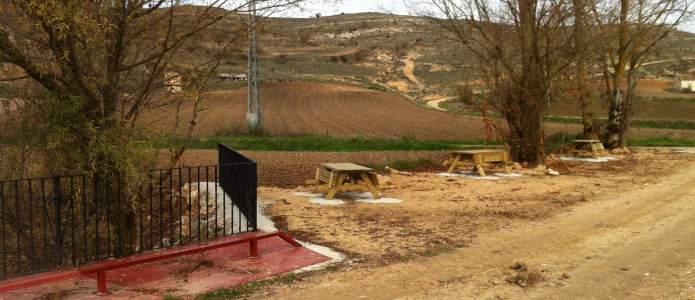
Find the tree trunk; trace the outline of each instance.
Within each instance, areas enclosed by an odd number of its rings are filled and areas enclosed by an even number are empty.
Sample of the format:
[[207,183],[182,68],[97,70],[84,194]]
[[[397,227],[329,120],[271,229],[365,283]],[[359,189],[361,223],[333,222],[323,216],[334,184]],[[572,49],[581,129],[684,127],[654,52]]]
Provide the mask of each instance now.
[[595,140],[599,139],[600,127],[598,123],[594,117],[594,113],[590,106],[592,102],[590,96],[586,94],[580,94],[579,101],[581,109],[583,129],[583,136],[587,139],[591,139]]
[[519,143],[514,156],[520,161],[532,163],[538,163],[542,161],[544,156],[543,123],[543,115],[545,111],[547,95],[546,80],[544,73],[541,67],[542,63],[539,52],[539,36],[535,29],[536,23],[535,9],[538,3],[534,0],[520,0],[519,5],[520,35],[522,77],[515,84],[519,90],[507,95],[511,100],[518,116],[514,116],[515,112],[508,112],[506,116],[512,133],[516,135],[511,137]]
[[617,56],[618,61],[614,66],[612,82],[605,83],[612,87],[609,97],[609,105],[607,133],[605,144],[610,149],[620,148],[625,147],[626,144],[624,135],[628,125],[625,119],[626,113],[625,96],[621,86],[625,81],[625,73],[627,64],[630,60],[631,52],[629,48],[629,34],[628,30],[630,25],[627,20],[629,11],[630,0],[620,0],[621,4],[620,15],[620,20],[618,25],[619,35],[619,44]]
[[518,134],[515,138],[518,142],[518,148],[514,156],[520,161],[534,163],[538,163],[542,161],[544,156],[543,123],[543,115],[541,110],[536,106],[528,107],[520,112],[520,121]]
[[595,119],[591,106],[592,102],[591,98],[591,94],[587,86],[590,81],[589,75],[587,69],[587,62],[589,55],[587,47],[587,30],[586,9],[585,0],[574,0],[574,13],[576,21],[575,26],[575,32],[574,37],[576,57],[576,72],[575,77],[576,87],[578,94],[578,100],[581,111],[584,137],[588,139],[598,139],[600,129]]

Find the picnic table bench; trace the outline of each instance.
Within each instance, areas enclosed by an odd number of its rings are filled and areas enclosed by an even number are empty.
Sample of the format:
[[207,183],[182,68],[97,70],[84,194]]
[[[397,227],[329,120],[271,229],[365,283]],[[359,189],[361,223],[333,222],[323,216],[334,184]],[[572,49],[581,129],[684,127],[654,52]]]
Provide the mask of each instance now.
[[587,152],[595,155],[600,152],[606,150],[600,140],[574,140],[570,147],[569,152],[577,154],[583,152]]
[[317,169],[315,179],[306,181],[306,185],[316,185],[318,189],[326,193],[326,199],[333,199],[338,192],[359,190],[360,191],[367,191],[371,193],[375,199],[379,197],[380,192],[378,188],[378,180],[376,174],[373,169],[355,164],[351,163],[323,163]]
[[508,152],[503,149],[483,149],[479,150],[462,150],[450,152],[449,159],[445,161],[443,165],[445,166],[449,165],[448,173],[453,173],[464,161],[468,161],[474,163],[474,168],[473,170],[478,172],[480,176],[486,176],[483,166],[484,163],[494,163],[503,164],[507,173],[511,173],[509,166],[511,163]]

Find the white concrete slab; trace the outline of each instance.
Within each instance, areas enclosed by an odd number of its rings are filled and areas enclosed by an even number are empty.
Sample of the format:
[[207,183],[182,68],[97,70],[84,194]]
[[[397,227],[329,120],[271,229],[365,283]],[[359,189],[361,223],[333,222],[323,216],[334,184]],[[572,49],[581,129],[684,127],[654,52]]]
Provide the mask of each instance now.
[[493,175],[498,177],[507,178],[521,177],[522,175],[523,174],[515,173],[508,174],[506,173],[494,173]]
[[395,198],[382,198],[378,199],[365,199],[355,200],[355,202],[371,204],[396,204],[401,203],[404,201],[403,200]]
[[559,158],[561,159],[559,160],[570,161],[579,161],[583,162],[600,163],[607,162],[613,160],[617,160],[617,158],[613,157],[603,157],[591,158],[571,157],[564,156]]
[[307,197],[320,197],[324,194],[323,193],[319,193],[301,192],[296,192],[292,194],[296,196]]
[[332,206],[336,206],[345,204],[345,201],[338,199],[333,199],[315,198],[310,198],[309,201],[310,202],[315,204]]
[[448,177],[457,177],[464,176],[463,174],[447,173],[440,173],[436,174],[437,176]]
[[478,180],[499,180],[500,178],[501,177],[493,176],[483,176],[471,174],[470,175],[466,174],[468,175],[463,175],[467,178]]

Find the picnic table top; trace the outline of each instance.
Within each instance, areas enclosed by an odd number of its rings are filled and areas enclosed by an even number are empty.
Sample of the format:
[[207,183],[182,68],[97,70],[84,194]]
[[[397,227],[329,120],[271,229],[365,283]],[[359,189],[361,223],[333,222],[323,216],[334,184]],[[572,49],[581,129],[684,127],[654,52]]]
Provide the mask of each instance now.
[[355,171],[373,171],[373,169],[352,163],[323,163],[322,166],[328,169],[330,169],[336,171],[344,171],[348,172]]
[[478,149],[476,150],[462,150],[452,151],[452,153],[459,154],[470,154],[475,155],[473,154],[493,153],[499,153],[506,152],[506,150],[502,149]]
[[581,140],[575,140],[572,142],[577,143],[599,143],[602,141],[598,140],[583,140],[579,139]]

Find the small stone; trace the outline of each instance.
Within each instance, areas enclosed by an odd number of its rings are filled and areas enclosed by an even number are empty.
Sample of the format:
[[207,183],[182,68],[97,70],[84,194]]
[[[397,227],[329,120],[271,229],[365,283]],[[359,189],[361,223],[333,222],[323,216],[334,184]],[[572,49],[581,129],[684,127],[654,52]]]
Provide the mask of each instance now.
[[559,176],[560,174],[559,172],[552,169],[547,169],[547,174],[553,176]]
[[518,272],[523,272],[528,270],[528,268],[526,264],[522,262],[517,262],[510,266],[510,270],[511,269]]

